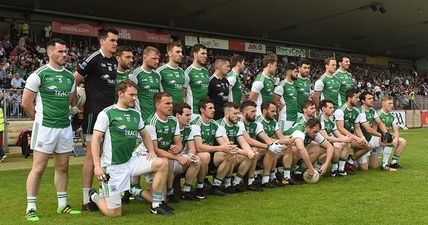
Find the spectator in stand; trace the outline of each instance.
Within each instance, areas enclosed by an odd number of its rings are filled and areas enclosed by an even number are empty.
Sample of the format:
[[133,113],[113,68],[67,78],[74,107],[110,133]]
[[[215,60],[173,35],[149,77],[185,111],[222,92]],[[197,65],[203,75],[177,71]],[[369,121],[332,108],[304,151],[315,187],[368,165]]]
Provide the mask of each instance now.
[[13,79],[11,80],[11,84],[12,88],[18,89],[23,88],[23,87],[25,84],[26,83],[25,80],[20,77],[20,73],[18,72],[16,72]]
[[[17,92],[13,90],[9,90],[7,95],[5,97],[6,104],[8,105],[8,110],[9,110],[8,114],[12,117],[17,117],[18,115],[18,108],[20,103],[21,97]],[[10,112],[10,109],[12,109],[12,112]]]
[[5,130],[4,115],[3,110],[0,104],[0,164],[6,157],[6,156],[3,149],[3,131]]

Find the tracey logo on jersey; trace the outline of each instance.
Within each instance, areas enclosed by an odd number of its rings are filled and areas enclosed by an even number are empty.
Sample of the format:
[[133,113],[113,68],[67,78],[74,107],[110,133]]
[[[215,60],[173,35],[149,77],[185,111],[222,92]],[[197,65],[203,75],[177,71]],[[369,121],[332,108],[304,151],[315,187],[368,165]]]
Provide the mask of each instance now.
[[117,126],[116,129],[117,131],[125,133],[124,134],[125,138],[136,138],[138,134],[138,131],[132,131],[128,130],[126,125],[119,125],[121,126]]
[[67,91],[59,91],[57,86],[53,85],[46,87],[46,89],[47,91],[52,92],[54,93],[56,97],[63,97],[61,98],[69,97],[71,94],[71,92]]

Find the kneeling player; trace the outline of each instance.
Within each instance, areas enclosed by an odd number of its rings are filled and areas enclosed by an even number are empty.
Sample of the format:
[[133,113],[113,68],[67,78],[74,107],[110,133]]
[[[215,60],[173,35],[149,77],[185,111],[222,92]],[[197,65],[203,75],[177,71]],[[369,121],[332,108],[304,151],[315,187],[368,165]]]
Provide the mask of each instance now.
[[[99,181],[103,181],[103,197],[96,193],[94,189],[89,192],[89,196],[92,202],[95,202],[100,210],[104,215],[112,217],[121,216],[122,212],[120,193],[130,189],[131,176],[139,176],[149,173],[154,173],[153,186],[153,200],[151,210],[153,214],[170,215],[174,213],[164,200],[163,193],[166,181],[168,163],[165,159],[157,158],[149,135],[144,126],[140,113],[132,109],[134,107],[137,96],[137,88],[135,84],[127,79],[119,83],[117,89],[119,98],[118,103],[105,109],[99,114],[96,122],[94,128],[92,144],[92,153],[94,164],[94,171]],[[133,152],[139,132],[144,141],[133,154]],[[102,155],[100,143],[103,137],[104,137]]]
[[[391,113],[393,108],[393,98],[390,96],[384,96],[381,101],[382,103],[382,109],[378,111],[379,117],[383,123],[384,123],[388,130],[393,132],[393,138],[392,145],[388,145],[383,148],[383,158],[382,162],[381,169],[385,170],[389,170],[390,168],[397,169],[402,167],[398,163],[400,156],[405,149],[406,144],[406,140],[399,136],[399,127],[398,122],[395,116]],[[378,164],[378,156],[374,156],[370,158],[370,165],[377,166]],[[395,148],[393,156],[390,165],[388,162],[393,149]],[[377,152],[381,152],[382,149],[378,149]]]
[[[337,129],[336,124],[333,118],[334,107],[334,103],[330,100],[325,99],[320,102],[321,114],[319,118],[321,126],[320,134],[331,143],[334,147],[334,154],[332,160],[331,171],[330,175],[334,177],[339,176],[346,176],[347,174],[344,167],[349,153],[351,139],[347,137],[342,135]],[[320,158],[321,162],[325,158],[326,154],[322,154]]]
[[[219,120],[219,124],[225,128],[228,140],[239,146],[234,156],[235,158],[234,162],[229,171],[225,179],[225,191],[229,193],[243,192],[239,185],[243,177],[248,171],[252,163],[253,159],[257,159],[257,155],[251,148],[243,136],[243,131],[242,127],[238,125],[239,117],[239,108],[235,103],[229,102],[224,105],[224,118]],[[238,171],[231,185],[231,176],[236,166],[238,166]]]

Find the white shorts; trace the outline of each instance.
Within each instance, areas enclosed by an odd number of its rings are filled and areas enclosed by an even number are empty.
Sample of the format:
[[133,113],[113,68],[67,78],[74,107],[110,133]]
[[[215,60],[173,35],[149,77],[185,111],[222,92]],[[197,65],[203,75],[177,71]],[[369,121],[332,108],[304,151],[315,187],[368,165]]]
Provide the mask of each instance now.
[[74,147],[72,127],[71,126],[64,128],[51,128],[43,126],[40,121],[35,121],[33,125],[32,133],[31,148],[37,151],[49,154],[58,153],[67,153],[72,151]]
[[132,156],[128,162],[122,164],[116,165],[110,165],[105,168],[107,174],[109,174],[110,178],[107,184],[103,183],[103,191],[106,198],[108,208],[112,209],[121,207],[120,195],[121,193],[130,189],[131,181],[132,176],[140,176],[152,172],[151,168],[152,164],[155,159],[147,160],[146,155],[139,152],[134,152]]
[[372,137],[369,142],[370,145],[372,150],[377,148],[381,146],[380,143],[380,137],[372,136]]
[[361,157],[358,161],[359,164],[363,164],[368,163],[368,159],[370,155],[370,151],[368,152]]
[[284,132],[293,126],[294,122],[294,121],[279,120],[279,124],[281,132],[282,133]]

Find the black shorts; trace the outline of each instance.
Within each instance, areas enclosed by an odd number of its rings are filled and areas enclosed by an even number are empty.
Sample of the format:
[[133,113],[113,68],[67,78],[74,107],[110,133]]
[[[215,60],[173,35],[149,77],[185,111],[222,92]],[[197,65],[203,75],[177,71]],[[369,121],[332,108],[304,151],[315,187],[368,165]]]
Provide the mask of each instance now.
[[96,121],[98,114],[99,113],[84,113],[83,120],[82,128],[83,130],[83,134],[92,134],[93,132],[94,125]]

